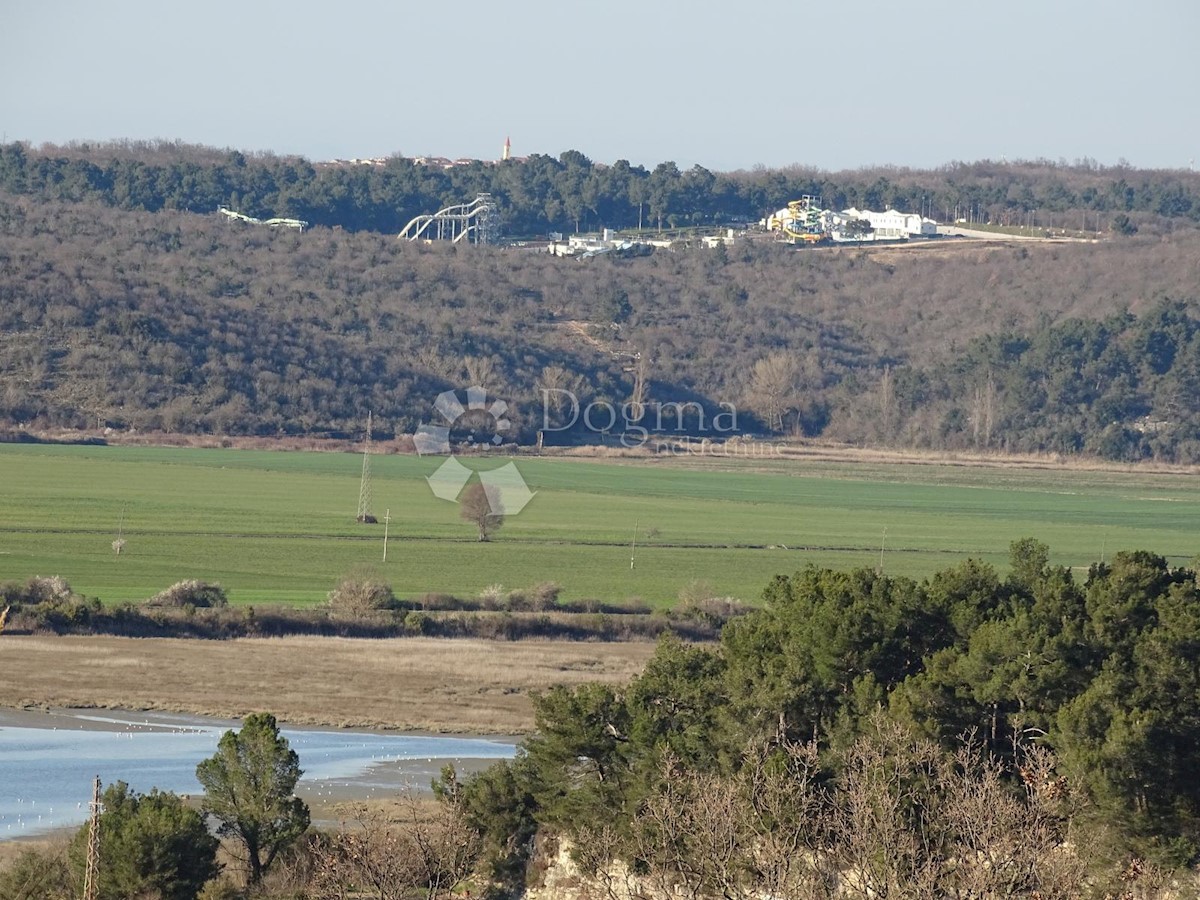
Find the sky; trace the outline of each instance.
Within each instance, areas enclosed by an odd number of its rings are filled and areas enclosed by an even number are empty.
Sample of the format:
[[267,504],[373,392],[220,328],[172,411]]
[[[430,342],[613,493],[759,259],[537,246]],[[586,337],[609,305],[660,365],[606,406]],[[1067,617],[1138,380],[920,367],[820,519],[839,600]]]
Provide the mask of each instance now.
[[163,139],[324,159],[393,155],[497,158],[508,135],[515,155],[579,150],[599,163],[626,159],[649,167],[665,160],[722,171],[797,164],[832,170],[884,165],[929,168],[955,161],[1086,158],[1144,168],[1187,168],[1200,154],[1200,0],[919,0],[910,3],[869,0],[686,0],[508,2],[200,0],[182,1],[0,0],[0,130],[4,139],[40,143],[116,139]]

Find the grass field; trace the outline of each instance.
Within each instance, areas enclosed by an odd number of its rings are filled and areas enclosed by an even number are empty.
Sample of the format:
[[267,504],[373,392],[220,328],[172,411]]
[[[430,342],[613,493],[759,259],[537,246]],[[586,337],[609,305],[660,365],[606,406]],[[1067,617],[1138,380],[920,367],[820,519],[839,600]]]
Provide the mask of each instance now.
[[[696,458],[587,461],[564,458],[522,458],[517,463],[536,496],[524,511],[510,518],[492,543],[480,544],[454,504],[435,499],[424,481],[441,460],[388,454],[373,457],[375,514],[392,513],[388,562],[380,563],[383,527],[355,524],[361,456],[347,453],[0,444],[0,580],[62,574],[76,590],[109,601],[140,600],[185,577],[221,581],[236,603],[318,603],[343,573],[369,566],[404,596],[436,591],[467,596],[495,582],[512,589],[557,580],[568,598],[641,598],[657,604],[673,601],[684,584],[702,579],[720,593],[754,600],[773,575],[814,563],[844,567],[879,564],[881,543],[887,572],[920,576],[972,556],[1003,565],[1011,540],[1032,535],[1050,544],[1054,562],[1081,567],[1119,549],[1151,549],[1182,565],[1200,553],[1200,482],[1194,475],[989,467]],[[120,526],[128,545],[120,558],[110,548]],[[475,469],[502,465],[498,459],[465,460]],[[636,523],[636,568],[629,568]]]

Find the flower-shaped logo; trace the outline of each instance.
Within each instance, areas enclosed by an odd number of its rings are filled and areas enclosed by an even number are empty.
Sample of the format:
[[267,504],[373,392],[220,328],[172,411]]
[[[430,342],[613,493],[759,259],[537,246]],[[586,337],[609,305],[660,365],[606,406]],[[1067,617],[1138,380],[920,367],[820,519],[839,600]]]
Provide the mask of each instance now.
[[[497,399],[488,405],[486,389],[478,386],[467,388],[467,404],[463,405],[455,391],[445,391],[437,397],[434,406],[446,424],[422,424],[413,437],[419,455],[451,455],[427,481],[434,495],[444,500],[455,502],[471,477],[472,470],[463,465],[451,454],[450,433],[453,426],[465,415],[472,412],[486,412],[493,420],[493,435],[488,441],[476,441],[474,431],[466,443],[468,447],[500,446],[504,434],[512,425],[506,417],[507,403]],[[534,496],[514,462],[510,462],[498,469],[479,472],[479,478],[487,490],[490,505],[494,514],[514,515],[520,512]]]

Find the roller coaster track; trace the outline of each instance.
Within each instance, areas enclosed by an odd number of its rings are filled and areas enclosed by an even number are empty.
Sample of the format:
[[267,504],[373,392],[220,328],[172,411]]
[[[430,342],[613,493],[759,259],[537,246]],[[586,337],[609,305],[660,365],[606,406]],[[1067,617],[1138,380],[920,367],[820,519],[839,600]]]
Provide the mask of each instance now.
[[218,210],[221,214],[231,219],[251,224],[262,225],[273,227],[282,227],[293,228],[301,232],[310,225],[307,221],[291,218],[277,217],[264,220],[242,214],[222,206]]
[[453,244],[465,240],[478,244],[494,242],[496,205],[490,193],[481,193],[471,202],[449,206],[433,214],[423,214],[412,219],[399,234],[399,238],[410,241],[421,239],[450,240]]

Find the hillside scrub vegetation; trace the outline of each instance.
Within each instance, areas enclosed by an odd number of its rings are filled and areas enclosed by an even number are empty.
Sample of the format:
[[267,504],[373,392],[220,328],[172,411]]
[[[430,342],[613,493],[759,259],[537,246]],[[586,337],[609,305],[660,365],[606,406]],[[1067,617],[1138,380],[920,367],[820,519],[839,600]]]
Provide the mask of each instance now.
[[1114,459],[1200,460],[1200,349],[1195,314],[1200,232],[1185,228],[1160,239],[1139,235],[1099,244],[996,246],[957,244],[932,251],[835,249],[800,252],[770,243],[745,242],[725,251],[665,251],[633,259],[559,260],[518,248],[407,245],[385,236],[325,229],[282,233],[202,215],[0,195],[0,422],[12,431],[60,428],[229,435],[343,437],[360,435],[364,409],[374,411],[377,437],[404,436],[439,418],[432,401],[443,391],[477,383],[508,403],[509,437],[531,445],[544,427],[548,443],[616,441],[625,423],[588,431],[580,411],[588,406],[641,411],[650,432],[713,437],[715,416],[734,407],[739,431],[819,437],[862,445],[1018,452],[1084,453]]

